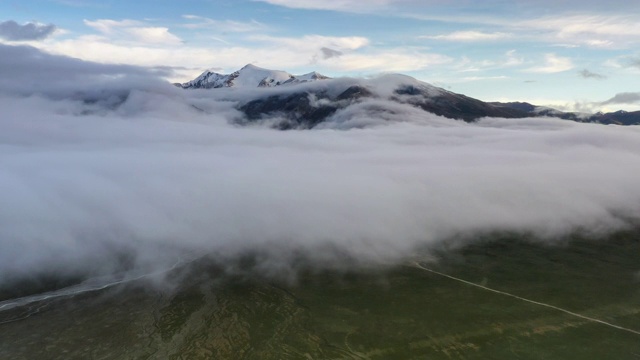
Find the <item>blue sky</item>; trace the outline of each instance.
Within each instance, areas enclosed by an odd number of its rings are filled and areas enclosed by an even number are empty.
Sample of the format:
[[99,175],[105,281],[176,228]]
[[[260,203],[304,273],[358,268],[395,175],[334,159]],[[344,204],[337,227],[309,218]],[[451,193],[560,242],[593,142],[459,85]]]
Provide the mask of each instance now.
[[[489,0],[485,1],[457,0],[322,0],[184,0],[180,1],[158,0],[100,0],[6,0],[0,3],[0,43],[27,44],[55,54],[61,54],[92,61],[150,66],[168,66],[175,69],[171,81],[187,81],[210,67],[224,73],[234,71],[248,63],[298,74],[315,70],[330,76],[367,76],[388,72],[404,73],[441,87],[487,101],[525,101],[571,110],[640,110],[640,90],[637,84],[640,74],[640,2],[578,0]],[[16,38],[9,21],[19,25],[34,24],[47,34],[33,39]],[[50,32],[43,26],[55,24],[55,31]]]

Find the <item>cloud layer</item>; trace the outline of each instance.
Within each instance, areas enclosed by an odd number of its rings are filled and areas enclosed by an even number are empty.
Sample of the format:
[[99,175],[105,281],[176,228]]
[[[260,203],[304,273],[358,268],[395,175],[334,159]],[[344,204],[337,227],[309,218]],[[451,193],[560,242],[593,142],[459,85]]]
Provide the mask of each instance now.
[[[420,246],[435,246],[453,237],[488,231],[532,232],[549,241],[577,229],[594,232],[618,229],[640,217],[640,192],[636,183],[640,175],[640,129],[633,127],[601,126],[550,119],[485,119],[473,124],[432,116],[414,107],[375,99],[345,108],[320,130],[283,132],[259,125],[239,128],[234,121],[244,116],[234,108],[235,101],[265,93],[277,93],[287,89],[182,91],[132,67],[115,67],[59,57],[37,59],[30,48],[0,48],[4,55],[13,52],[14,62],[0,61],[2,73],[20,59],[31,61],[32,68],[50,69],[53,61],[59,69],[67,69],[73,81],[55,77],[46,83],[25,66],[1,84],[0,102],[4,114],[0,123],[0,187],[11,190],[0,192],[0,279],[46,271],[97,273],[119,269],[124,261],[139,266],[166,266],[181,254],[214,254],[223,259],[248,251],[261,251],[264,271],[286,268],[295,254],[303,254],[319,266],[344,266],[335,254],[362,262],[399,262]],[[386,79],[358,80],[380,95],[391,90]]]

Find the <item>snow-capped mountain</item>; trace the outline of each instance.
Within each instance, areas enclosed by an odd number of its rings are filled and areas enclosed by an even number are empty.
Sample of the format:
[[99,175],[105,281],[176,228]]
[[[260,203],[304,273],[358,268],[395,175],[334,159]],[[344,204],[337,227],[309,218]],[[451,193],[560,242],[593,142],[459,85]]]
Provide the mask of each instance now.
[[[175,85],[184,89],[241,88],[247,89],[256,88],[283,87],[282,91],[275,94],[271,92],[247,92],[248,97],[237,98],[237,108],[246,115],[245,123],[274,119],[273,126],[281,129],[300,128],[312,128],[326,121],[331,121],[335,114],[346,111],[353,106],[364,108],[373,113],[386,112],[394,113],[393,104],[408,105],[439,116],[472,122],[484,117],[517,118],[544,116],[555,117],[575,121],[625,125],[640,124],[640,112],[621,112],[602,114],[579,114],[518,102],[510,103],[486,102],[440,88],[405,75],[391,74],[371,79],[339,78],[333,79],[315,72],[296,76],[284,71],[265,69],[249,64],[239,70],[227,75],[208,70],[195,79],[186,83]],[[314,82],[319,80],[327,81],[321,84],[299,87],[286,85]]]
[[328,79],[329,78],[316,72],[312,72],[307,74],[296,76],[285,71],[264,69],[251,64],[249,64],[230,74],[222,74],[209,70],[204,72],[194,80],[178,85],[185,89],[203,89],[233,87],[272,87],[276,86]]

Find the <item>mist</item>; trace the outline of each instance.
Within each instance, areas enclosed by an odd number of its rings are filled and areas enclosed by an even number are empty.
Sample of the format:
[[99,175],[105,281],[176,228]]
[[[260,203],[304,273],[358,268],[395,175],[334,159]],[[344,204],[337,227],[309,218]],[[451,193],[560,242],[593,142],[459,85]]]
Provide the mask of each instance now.
[[[263,269],[285,268],[293,256],[302,254],[318,267],[345,266],[344,259],[354,259],[355,263],[392,263],[402,261],[420,247],[439,246],[457,236],[473,242],[474,235],[499,230],[534,234],[539,241],[552,242],[574,231],[602,234],[632,226],[640,216],[640,128],[585,124],[550,118],[507,119],[485,118],[472,124],[436,116],[406,104],[391,103],[382,96],[343,108],[315,130],[277,131],[268,126],[272,118],[251,126],[239,126],[244,116],[234,106],[262,91],[273,93],[292,91],[293,87],[255,90],[225,89],[184,91],[165,82],[154,72],[142,68],[95,64],[62,57],[33,56],[35,49],[1,46],[0,54],[13,54],[0,61],[2,73],[28,55],[34,69],[64,70],[70,75],[34,78],[27,66],[19,68],[0,82],[0,256],[0,283],[37,273],[96,274],[118,271],[123,267],[166,268],[180,256],[209,255],[225,259],[253,251],[260,251]],[[366,85],[379,94],[389,93],[389,79],[337,79]],[[331,82],[298,86],[332,87]]]

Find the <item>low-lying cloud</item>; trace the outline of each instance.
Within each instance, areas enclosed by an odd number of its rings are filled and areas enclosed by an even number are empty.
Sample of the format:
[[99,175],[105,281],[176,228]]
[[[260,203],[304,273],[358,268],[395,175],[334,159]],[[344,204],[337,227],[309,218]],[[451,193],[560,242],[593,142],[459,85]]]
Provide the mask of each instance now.
[[115,96],[115,87],[119,88],[120,93],[128,93],[130,89],[143,87],[157,89],[166,83],[159,77],[170,75],[173,70],[169,68],[158,68],[152,69],[127,65],[100,64],[62,56],[48,54],[30,46],[12,46],[0,44],[0,94],[13,95],[25,95],[40,94],[56,98],[76,98],[93,93],[95,98],[104,98],[104,94],[108,93]]
[[[26,49],[12,49],[23,53],[35,69],[23,68],[2,83],[0,137],[0,201],[0,282],[42,271],[93,273],[117,270],[125,257],[136,266],[165,266],[179,254],[214,254],[223,258],[249,251],[264,251],[264,268],[282,266],[293,253],[303,254],[320,265],[335,266],[337,253],[362,261],[400,261],[418,247],[439,244],[454,236],[490,231],[530,231],[547,240],[576,230],[604,232],[621,228],[640,217],[640,191],[636,183],[640,175],[640,128],[583,124],[555,119],[486,119],[470,124],[428,114],[412,106],[372,99],[339,111],[323,129],[283,132],[260,126],[238,127],[233,121],[243,116],[229,99],[255,96],[258,91],[289,91],[285,89],[184,91],[140,75],[141,69],[124,68],[127,76],[116,76],[94,101],[74,97],[74,81],[41,84],[48,79],[32,77],[31,85],[17,83],[48,66],[46,55],[40,64]],[[110,67],[86,63],[76,78],[80,94]],[[127,96],[112,104],[103,100],[120,88],[128,88]],[[383,80],[366,82],[374,91],[385,92]],[[40,84],[50,88],[50,94],[34,91]],[[53,96],[55,86],[69,96]],[[20,92],[12,93],[9,86],[12,80]]]

